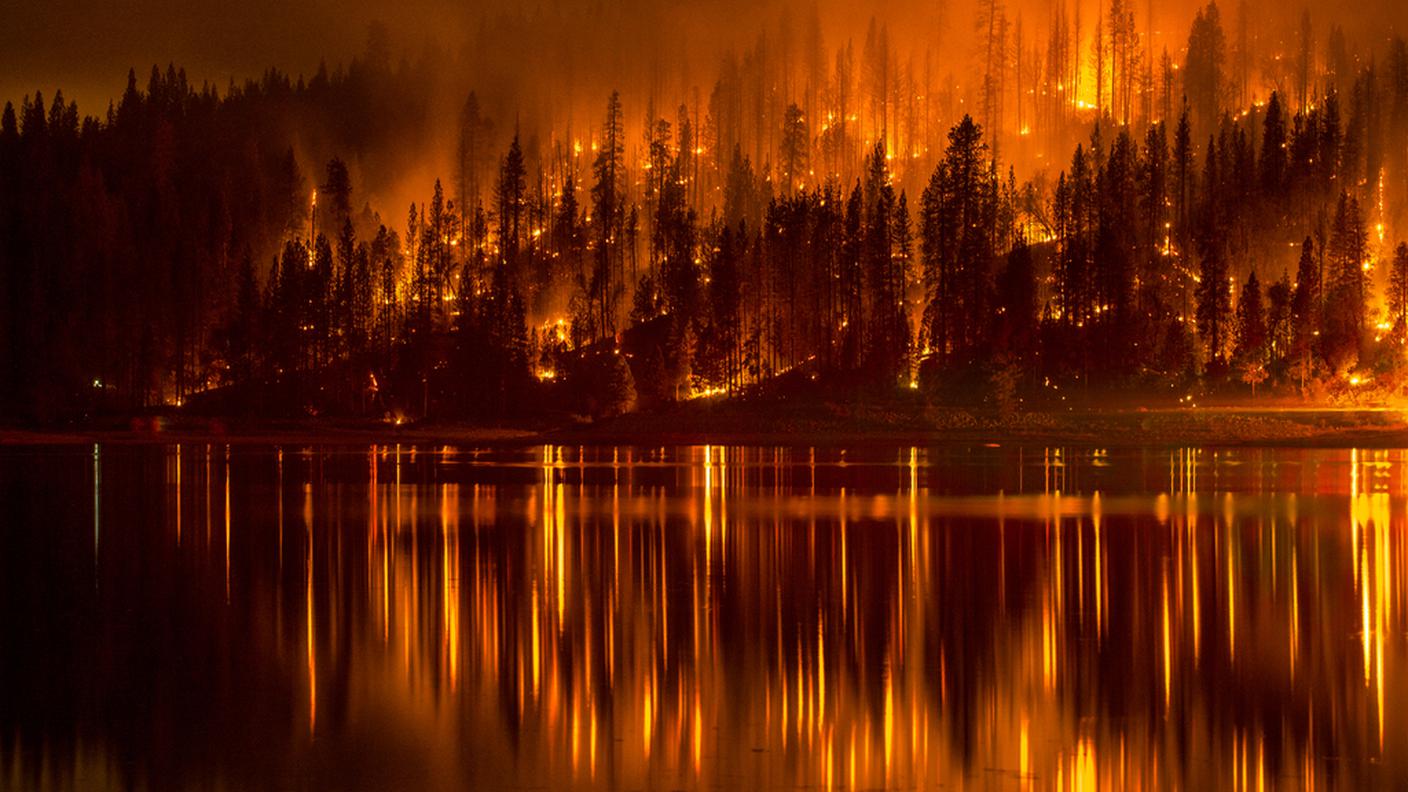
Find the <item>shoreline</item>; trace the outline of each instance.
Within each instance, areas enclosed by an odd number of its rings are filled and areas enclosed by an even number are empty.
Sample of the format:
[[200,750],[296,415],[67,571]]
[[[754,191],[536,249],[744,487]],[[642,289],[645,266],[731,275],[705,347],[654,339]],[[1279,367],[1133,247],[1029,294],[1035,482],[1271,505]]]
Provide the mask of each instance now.
[[1408,447],[1408,411],[1382,407],[1343,408],[1226,406],[1152,409],[1124,408],[1021,413],[1005,417],[977,415],[960,410],[871,409],[851,406],[718,404],[697,408],[690,406],[659,413],[638,413],[590,424],[490,426],[462,422],[428,423],[394,426],[368,422],[302,421],[261,423],[187,418],[147,421],[139,428],[0,428],[0,447],[85,445],[95,443],[116,445],[195,444],[348,446],[395,444],[515,447],[543,445],[645,445],[650,446],[717,445],[784,446],[965,446],[996,445],[1106,447],[1347,447],[1384,448]]

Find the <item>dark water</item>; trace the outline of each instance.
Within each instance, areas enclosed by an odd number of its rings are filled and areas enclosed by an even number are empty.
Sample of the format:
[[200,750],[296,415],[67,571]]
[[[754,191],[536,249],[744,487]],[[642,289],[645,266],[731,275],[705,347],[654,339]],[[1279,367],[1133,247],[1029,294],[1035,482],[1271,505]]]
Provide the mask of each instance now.
[[0,784],[9,788],[390,789],[537,788],[1356,788],[1408,786],[1408,455],[1401,451],[1109,451],[999,448],[822,450],[754,448],[461,450],[440,448],[281,449],[204,446],[0,449]]

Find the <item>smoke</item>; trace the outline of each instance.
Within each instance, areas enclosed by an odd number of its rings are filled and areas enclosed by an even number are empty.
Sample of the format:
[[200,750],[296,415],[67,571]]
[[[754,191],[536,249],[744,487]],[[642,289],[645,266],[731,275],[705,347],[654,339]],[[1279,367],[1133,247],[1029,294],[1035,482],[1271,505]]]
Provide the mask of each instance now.
[[[549,155],[553,145],[590,140],[610,91],[621,91],[630,141],[638,141],[647,113],[673,120],[681,103],[697,121],[706,111],[712,85],[727,64],[764,60],[762,71],[781,83],[765,87],[793,99],[803,96],[811,74],[832,75],[838,50],[850,47],[857,69],[873,23],[885,27],[897,70],[908,69],[918,92],[922,73],[927,90],[951,92],[953,114],[976,108],[986,33],[975,23],[986,0],[500,0],[400,0],[394,3],[366,0],[244,0],[240,2],[188,0],[54,0],[42,3],[9,3],[5,12],[7,41],[0,49],[0,99],[14,100],[40,89],[50,98],[56,88],[79,103],[82,114],[101,116],[125,87],[128,68],[135,68],[142,84],[152,64],[182,66],[196,87],[207,81],[223,91],[230,82],[256,78],[270,67],[310,78],[324,62],[332,70],[365,52],[372,25],[384,25],[392,60],[423,64],[429,105],[423,134],[405,144],[422,148],[408,156],[384,157],[375,152],[336,151],[314,140],[294,141],[311,179],[320,175],[319,158],[338,153],[351,163],[355,179],[388,222],[398,225],[410,200],[425,199],[436,176],[450,179],[459,109],[472,89],[497,130],[491,144],[501,150],[517,132],[531,156]],[[1356,4],[1319,0],[1302,7],[1269,0],[1244,0],[1221,5],[1229,46],[1237,45],[1243,18],[1254,64],[1293,54],[1302,12],[1310,11],[1318,58],[1323,58],[1331,24],[1342,26],[1348,50],[1368,58],[1393,34],[1408,29],[1408,4],[1397,0],[1364,0]],[[1044,48],[1052,18],[1080,16],[1079,58],[1088,59],[1096,18],[1109,10],[1109,0],[997,0],[1009,26],[1009,58],[1020,23],[1024,48]],[[1139,36],[1180,62],[1190,20],[1201,3],[1128,0]],[[1251,92],[1264,97],[1270,88],[1254,78]],[[945,125],[928,130],[937,146]],[[1052,141],[1050,150],[1060,153],[1066,141]]]
[[[305,0],[294,4],[275,0],[52,0],[5,4],[6,43],[0,50],[0,97],[14,101],[27,92],[61,87],[91,112],[98,112],[122,90],[129,67],[143,73],[152,63],[183,65],[194,80],[218,84],[256,76],[269,66],[310,75],[323,59],[336,64],[361,50],[370,23],[383,21],[406,52],[430,46],[468,50],[487,77],[571,64],[592,79],[636,80],[653,64],[707,64],[789,17],[796,28],[815,13],[828,40],[861,39],[872,16],[887,22],[901,47],[930,47],[946,62],[968,59],[975,11],[975,0],[761,0],[549,0],[540,3],[517,0],[399,0]],[[1250,0],[1222,3],[1223,17],[1233,21],[1245,6],[1255,36],[1276,39],[1295,28],[1303,9],[1309,11],[1322,39],[1332,22],[1343,26],[1351,44],[1371,44],[1408,28],[1408,5],[1396,0],[1364,0],[1352,4],[1323,0],[1302,4]],[[1151,13],[1156,46],[1181,47],[1194,11],[1203,3],[1136,0],[1131,4],[1143,30]],[[1063,0],[1008,0],[1003,4],[1010,20],[1022,19],[1029,31],[1041,30]],[[1080,13],[1089,31],[1099,9],[1109,7],[1103,0],[1066,0],[1067,11]],[[571,40],[543,42],[535,34],[556,20],[573,24]],[[679,82],[679,74],[658,74],[663,82]],[[529,21],[525,27],[504,21],[515,18]],[[501,36],[486,42],[481,33]]]

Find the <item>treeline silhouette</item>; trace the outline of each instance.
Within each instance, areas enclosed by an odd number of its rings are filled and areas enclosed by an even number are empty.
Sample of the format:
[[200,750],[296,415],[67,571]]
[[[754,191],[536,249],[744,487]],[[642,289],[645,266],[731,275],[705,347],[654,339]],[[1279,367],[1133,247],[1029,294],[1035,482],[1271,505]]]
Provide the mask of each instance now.
[[[365,113],[382,120],[349,126],[347,150],[402,146],[425,121],[414,68],[371,58],[305,84],[274,73],[225,94],[191,87],[178,70],[154,71],[144,91],[134,79],[104,119],[84,118],[60,96],[28,98],[0,118],[0,364],[5,415],[45,421],[169,405],[232,413],[484,418],[552,411],[605,415],[684,399],[765,388],[839,394],[920,391],[937,400],[1009,407],[1051,399],[1068,386],[1178,395],[1195,386],[1255,391],[1258,385],[1308,393],[1395,380],[1408,334],[1408,245],[1390,251],[1388,202],[1408,199],[1408,47],[1394,39],[1381,66],[1364,65],[1347,87],[1290,102],[1280,94],[1211,120],[1187,103],[1170,121],[1118,124],[1105,112],[1059,174],[1019,182],[969,116],[952,125],[925,178],[879,140],[849,142],[861,163],[852,181],[813,161],[827,136],[793,103],[776,133],[779,161],[756,165],[738,143],[722,151],[718,119],[681,107],[673,124],[651,111],[639,160],[628,156],[620,98],[612,94],[591,140],[525,150],[517,134],[501,157],[486,149],[492,125],[471,93],[460,115],[451,195],[439,183],[397,223],[363,207],[345,161],[332,158],[309,183],[288,141],[295,123],[337,135],[341,117]],[[1200,13],[1190,40],[1190,62],[1216,70],[1221,33]]]
[[227,320],[254,287],[262,292],[269,280],[267,251],[277,250],[305,216],[309,187],[293,147],[377,153],[389,163],[403,163],[425,138],[428,75],[423,65],[390,66],[386,54],[374,52],[332,75],[322,70],[309,82],[274,71],[225,92],[189,85],[183,70],[153,68],[144,90],[131,73],[124,94],[101,118],[84,116],[58,92],[48,103],[38,92],[15,107],[7,103],[0,119],[0,372],[0,411],[19,418],[54,418],[106,407],[126,409],[182,401],[189,395],[244,376],[232,351],[257,339],[227,337]]

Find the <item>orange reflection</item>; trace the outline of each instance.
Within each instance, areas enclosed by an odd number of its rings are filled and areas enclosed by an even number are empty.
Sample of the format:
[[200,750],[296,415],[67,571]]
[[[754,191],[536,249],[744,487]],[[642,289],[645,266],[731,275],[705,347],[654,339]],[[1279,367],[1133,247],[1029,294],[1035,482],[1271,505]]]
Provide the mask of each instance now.
[[[937,449],[583,449],[550,446],[526,452],[364,448],[339,473],[337,456],[228,457],[223,492],[208,492],[197,462],[182,481],[180,454],[163,470],[178,497],[224,501],[226,541],[203,558],[173,556],[208,573],[211,606],[251,609],[240,636],[292,698],[288,722],[334,754],[397,734],[403,754],[436,770],[431,787],[469,784],[628,788],[731,787],[1189,789],[1390,785],[1408,781],[1408,720],[1397,703],[1408,688],[1408,622],[1401,602],[1408,593],[1408,456],[1404,452],[1003,450],[987,461]],[[302,492],[286,508],[305,527],[304,558],[281,573],[284,477]],[[244,525],[253,497],[278,497],[277,519]],[[104,557],[121,551],[108,511],[104,500]],[[166,548],[181,521],[179,504],[162,530]],[[261,465],[260,486],[242,484],[241,469]]]

